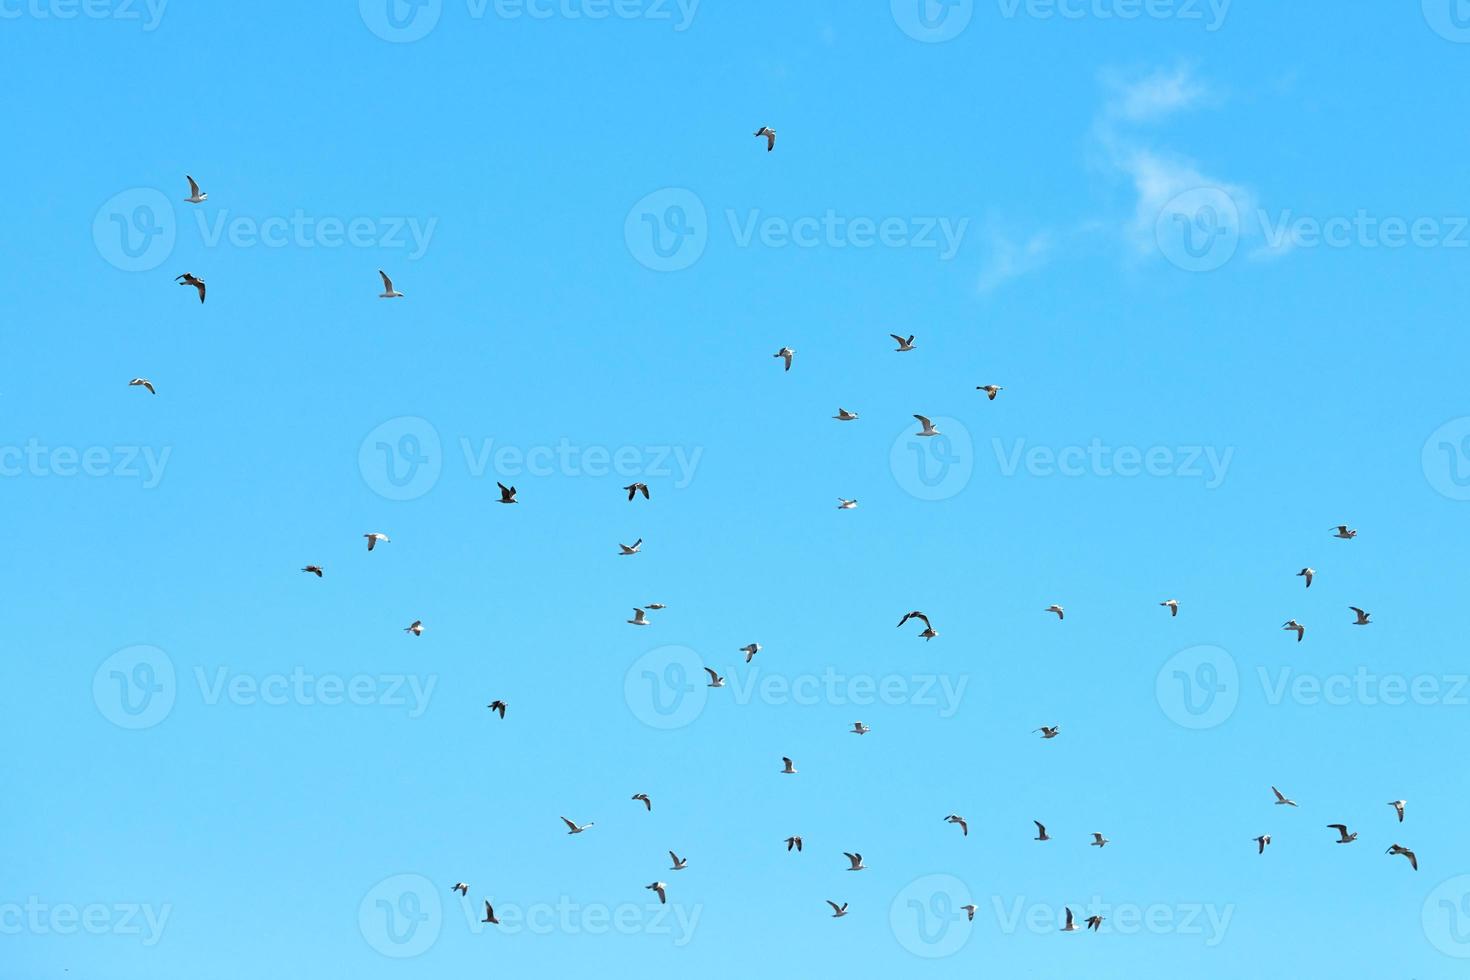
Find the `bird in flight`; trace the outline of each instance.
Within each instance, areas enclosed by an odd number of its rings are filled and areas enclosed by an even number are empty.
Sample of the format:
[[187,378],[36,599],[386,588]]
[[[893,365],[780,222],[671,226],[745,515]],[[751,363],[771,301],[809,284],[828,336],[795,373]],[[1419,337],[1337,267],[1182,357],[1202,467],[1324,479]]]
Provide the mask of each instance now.
[[1073,913],[1069,907],[1064,907],[1065,915],[1065,924],[1061,930],[1065,932],[1077,931],[1078,927],[1075,923]]
[[651,603],[644,606],[645,609],[652,611],[662,610],[667,608],[666,604],[660,603]]
[[1089,846],[1096,846],[1103,849],[1110,841],[1102,834],[1097,832],[1093,832],[1092,835],[1094,839]]
[[496,482],[500,492],[500,498],[497,503],[506,504],[515,504],[519,502],[515,499],[518,490],[514,486],[508,487],[498,481]]
[[560,818],[569,829],[568,834],[579,834],[594,826],[594,822],[589,822],[583,825],[579,825],[568,819],[563,816]]
[[1301,642],[1304,636],[1305,629],[1303,625],[1299,623],[1293,618],[1284,624],[1281,628],[1287,631],[1295,631],[1297,634],[1297,642]]
[[966,912],[968,921],[973,921],[975,913],[978,909],[978,905],[970,904],[960,906],[960,908]]
[[738,649],[746,655],[746,663],[749,664],[753,658],[762,648],[761,644],[754,642]]
[[1370,614],[1359,607],[1349,606],[1350,610],[1355,613],[1356,619],[1353,625],[1370,625]]
[[950,814],[944,818],[945,822],[960,826],[962,830],[962,836],[968,837],[968,825],[966,819],[959,815],[955,814]]
[[1043,726],[1033,731],[1033,733],[1041,733],[1044,740],[1054,739],[1058,736],[1060,730],[1059,726]]
[[367,544],[367,551],[372,552],[378,542],[390,543],[391,539],[387,535],[379,532],[364,533]]
[[485,904],[485,918],[481,920],[483,923],[499,925],[499,921],[494,914],[493,908],[490,902],[486,899]]
[[1258,844],[1258,854],[1263,854],[1265,849],[1271,842],[1271,835],[1265,834],[1252,839]]
[[789,853],[794,847],[796,851],[801,852],[803,847],[803,837],[794,835],[787,838],[785,842]]
[[1104,917],[1100,915],[1092,915],[1086,920],[1086,927],[1095,932],[1099,931],[1100,925],[1104,921]]
[[383,299],[403,298],[404,294],[396,290],[391,279],[384,271],[380,269],[379,274],[383,282],[384,292],[378,296]]
[[1350,834],[1347,827],[1342,824],[1329,824],[1327,828],[1337,830],[1339,834],[1339,839],[1334,843],[1345,844],[1353,842],[1359,837],[1356,832]]
[[320,579],[323,575],[323,570],[321,566],[312,564],[305,566],[300,570],[303,572],[313,574]]
[[994,401],[1000,391],[1004,390],[1003,386],[997,386],[993,385],[977,386],[976,390],[980,390],[986,393],[988,400]]
[[1160,603],[1161,606],[1170,608],[1171,617],[1177,617],[1179,602],[1175,599],[1170,599]]
[[845,510],[856,509],[858,505],[858,501],[855,499],[839,498],[839,504],[837,509],[841,509]]
[[641,551],[642,539],[638,538],[631,546],[619,543],[620,555],[624,556],[637,554]]
[[1358,530],[1350,528],[1345,524],[1335,526],[1333,529],[1335,537],[1346,540],[1357,537]]
[[421,636],[423,632],[424,628],[423,624],[421,620],[416,620],[403,630],[415,636]]
[[848,910],[848,903],[845,902],[840,906],[830,900],[826,900],[828,905],[833,909],[833,917],[842,917],[846,915]]
[[782,774],[797,774],[797,771],[791,758],[782,756],[783,766]]
[[1298,805],[1295,801],[1286,797],[1275,787],[1271,785],[1271,789],[1276,798],[1276,805],[1285,805],[1295,807]]
[[176,277],[176,282],[181,285],[194,287],[198,292],[200,302],[204,304],[206,292],[206,285],[204,281],[198,278],[191,273],[188,272]]
[[661,904],[666,904],[666,883],[656,881],[644,887],[650,890],[652,890],[658,894]]
[[672,864],[670,870],[677,871],[684,870],[687,866],[687,859],[680,858],[674,851],[668,851]]
[[908,352],[917,348],[914,344],[915,335],[911,335],[906,338],[896,334],[889,334],[896,341],[899,346],[896,348],[896,352]]
[[842,421],[850,421],[859,419],[858,414],[847,411],[845,408],[839,407],[837,415],[833,416],[834,419]]
[[1316,573],[1314,569],[1310,567],[1305,567],[1297,573],[1297,577],[1304,577],[1305,581],[1305,587],[1309,589]]
[[711,668],[705,667],[704,670],[710,677],[710,683],[707,685],[712,688],[720,688],[724,686],[725,682],[725,678],[720,675]]
[[640,491],[646,500],[650,499],[649,488],[646,483],[636,482],[622,488],[628,493],[628,500],[631,502]]
[[1418,867],[1417,858],[1413,851],[1400,845],[1395,842],[1385,853],[1392,855],[1401,855],[1406,857],[1410,863],[1413,870],[1417,871]]
[[647,812],[651,812],[651,800],[646,793],[636,793],[630,798],[634,801],[642,802],[645,806]]
[[192,176],[186,175],[190,190],[190,197],[183,199],[188,203],[197,204],[202,203],[208,199],[208,194],[201,192],[199,186]]
[[785,362],[785,366],[784,370],[789,372],[795,352],[792,348],[782,346],[773,356],[777,358],[782,358]]
[[459,892],[463,896],[467,896],[467,894],[469,887],[468,883],[462,882],[456,882],[450,890]]
[[1388,805],[1393,806],[1396,811],[1398,820],[1401,824],[1404,819],[1406,800],[1397,800],[1389,803]]
[[855,721],[851,733],[860,735],[864,735],[870,732],[871,728],[860,721]]
[[497,712],[502,720],[504,719],[507,706],[506,702],[498,699],[491,702],[487,707],[493,712]]
[[862,855],[857,853],[848,852],[844,852],[850,863],[850,867],[845,870],[852,871],[856,871],[867,870],[866,866],[863,864]]
[[637,626],[645,626],[650,625],[644,609],[640,607],[635,607],[634,612],[634,618],[627,621],[630,624]]
[[129,381],[129,386],[139,386],[145,388],[151,394],[156,394],[156,390],[153,384],[149,379],[138,377]]
[[1033,823],[1037,826],[1038,834],[1034,840],[1039,841],[1047,841],[1051,839],[1047,832],[1046,828],[1041,822],[1033,820]]
[[897,625],[901,628],[905,623],[911,619],[916,619],[924,623],[925,629],[918,635],[928,640],[938,635],[937,631],[933,629],[932,625],[928,617],[922,612],[916,610],[906,613]]
[[921,423],[922,430],[914,435],[920,437],[932,437],[942,434],[934,426],[930,419],[916,413],[913,417]]
[[1043,611],[1057,614],[1059,621],[1064,620],[1064,608],[1058,604],[1052,604]]
[[766,138],[768,145],[768,152],[773,151],[776,140],[776,132],[768,126],[763,126],[752,135]]

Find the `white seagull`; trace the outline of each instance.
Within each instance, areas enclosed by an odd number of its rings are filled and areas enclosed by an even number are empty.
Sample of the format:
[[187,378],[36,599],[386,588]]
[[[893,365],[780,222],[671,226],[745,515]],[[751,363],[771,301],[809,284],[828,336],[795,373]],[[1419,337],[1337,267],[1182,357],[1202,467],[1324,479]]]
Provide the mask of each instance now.
[[1052,604],[1043,611],[1053,613],[1058,616],[1059,621],[1064,620],[1064,608],[1058,604]]
[[1271,785],[1271,789],[1276,798],[1276,805],[1285,805],[1295,807],[1299,806],[1296,802],[1286,797],[1275,787]]
[[847,411],[845,408],[839,407],[837,415],[833,416],[834,419],[842,421],[850,421],[859,419],[858,414]]
[[1405,810],[1406,802],[1405,800],[1396,800],[1387,804],[1395,808],[1399,822],[1403,822]]
[[704,670],[710,677],[710,683],[707,685],[712,688],[722,688],[725,684],[725,679],[712,669],[705,666]]
[[367,550],[370,552],[374,550],[376,544],[379,542],[389,543],[391,540],[387,535],[380,532],[371,532],[364,534],[367,544]]
[[646,886],[647,889],[655,891],[658,894],[661,904],[666,904],[666,883],[657,881]]
[[1333,530],[1335,537],[1346,540],[1351,539],[1356,537],[1359,532],[1355,529],[1349,528],[1346,524],[1336,526]]
[[856,509],[858,502],[856,499],[839,498],[839,504],[837,509],[842,509],[846,510],[851,509]]
[[849,871],[859,871],[867,869],[863,862],[861,853],[844,852],[850,863]]
[[851,733],[860,735],[864,735],[870,732],[871,728],[859,720],[854,723]]
[[1170,599],[1160,603],[1161,606],[1168,607],[1171,613],[1171,617],[1177,617],[1179,602],[1175,599]]
[[410,633],[415,636],[421,636],[424,630],[423,624],[421,620],[414,620],[404,631]]
[[1297,573],[1297,577],[1304,577],[1305,581],[1305,587],[1310,588],[1316,571],[1310,567],[1305,567]]
[[1400,845],[1395,843],[1385,852],[1388,854],[1405,856],[1409,861],[1413,870],[1418,871],[1417,858],[1413,851]]
[[791,758],[782,756],[783,766],[782,774],[797,774],[797,771]]
[[922,424],[922,431],[915,433],[916,436],[923,437],[932,437],[941,434],[933,425],[930,419],[921,415],[916,414],[912,416]]
[[201,192],[199,186],[192,176],[186,175],[186,179],[190,188],[190,197],[183,199],[188,203],[197,204],[202,203],[208,199],[208,194]]
[[761,651],[762,647],[760,643],[751,643],[738,649],[746,655],[746,663],[749,664],[755,655]]
[[1370,614],[1359,607],[1349,606],[1350,610],[1356,614],[1356,620],[1353,625],[1370,625]]
[[944,818],[945,822],[960,826],[962,830],[962,836],[968,836],[968,826],[965,818],[956,814],[950,814]]
[[784,346],[772,356],[784,359],[785,365],[784,370],[789,372],[795,352],[793,349]]
[[620,555],[624,556],[638,554],[641,549],[642,539],[638,538],[631,546],[619,543]]
[[828,905],[833,909],[833,917],[842,917],[846,915],[848,910],[848,903],[845,902],[840,906],[830,900],[826,900]]
[[1094,831],[1092,835],[1094,839],[1089,846],[1096,846],[1100,848],[1105,847],[1110,841],[1102,834]]
[[997,395],[1000,391],[1004,390],[1003,386],[997,386],[993,385],[977,386],[976,390],[980,390],[985,392],[989,400],[994,401]]
[[681,858],[673,851],[668,851],[669,855],[673,863],[670,870],[676,871],[683,870],[687,867],[687,859]]
[[1297,642],[1301,642],[1304,637],[1305,627],[1294,619],[1290,619],[1281,628],[1286,631],[1295,631],[1297,634]]
[[568,834],[579,834],[594,826],[594,822],[588,822],[587,824],[579,825],[568,819],[563,816],[561,818],[569,829]]
[[1061,929],[1066,932],[1077,931],[1078,927],[1075,923],[1073,914],[1069,907],[1064,907],[1065,915],[1065,924]]
[[640,607],[635,607],[634,614],[634,618],[626,621],[628,623],[637,626],[645,626],[650,625],[644,609]]
[[776,140],[776,132],[768,126],[763,126],[752,135],[758,137],[765,137],[768,144],[768,152],[773,151]]
[[896,352],[908,352],[917,348],[913,343],[915,336],[911,335],[906,338],[896,334],[889,334],[900,345],[896,348]]
[[1329,824],[1327,828],[1339,831],[1339,839],[1334,843],[1343,844],[1354,842],[1358,837],[1357,832],[1349,833],[1347,827],[1342,824]]
[[379,270],[379,274],[382,280],[384,287],[384,292],[380,294],[379,298],[387,299],[396,298],[402,298],[404,294],[395,290],[391,279],[383,270]]
[[1265,834],[1252,839],[1258,844],[1258,854],[1263,854],[1265,849],[1271,842],[1271,835]]
[[146,378],[138,377],[129,381],[129,386],[140,386],[146,388],[150,394],[156,394],[156,390],[152,382]]

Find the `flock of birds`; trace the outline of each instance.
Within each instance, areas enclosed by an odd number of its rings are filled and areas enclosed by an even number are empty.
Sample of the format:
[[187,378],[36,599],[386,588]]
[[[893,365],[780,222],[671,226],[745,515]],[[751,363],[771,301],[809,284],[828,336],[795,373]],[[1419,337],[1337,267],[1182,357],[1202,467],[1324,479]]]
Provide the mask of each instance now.
[[[925,628],[916,635],[928,641],[940,635],[925,612],[914,610],[904,613],[898,624],[899,629],[914,620]],[[1070,907],[1064,907],[1065,921],[1059,931],[1074,932],[1082,928],[1098,932],[1105,917],[1094,913],[1079,928]],[[668,608],[662,602],[636,607],[627,623],[641,628],[653,625],[648,613]],[[206,300],[206,281],[187,271],[176,277],[176,283],[196,289],[201,304]],[[1355,843],[1360,835],[1339,822],[1326,827],[1337,832],[1336,844]],[[1419,870],[1414,850],[1394,842],[1385,853],[1406,858],[1413,870]],[[404,298],[387,273],[379,269],[383,287],[380,299]],[[622,488],[631,503],[640,493],[646,501],[652,498],[647,483],[635,482]],[[891,334],[899,354],[917,350],[916,336]],[[198,205],[209,199],[191,175],[186,177],[191,191],[185,202]],[[921,427],[916,437],[933,437],[941,434],[928,416],[914,414]],[[497,482],[500,504],[518,504],[516,487]],[[386,533],[374,531],[364,533],[367,552],[392,540]],[[570,835],[581,835],[595,826],[595,822],[578,823],[562,815],[561,819]],[[844,852],[850,873],[867,870],[860,852]],[[784,361],[784,371],[791,371],[797,351],[784,345],[773,356]],[[657,879],[644,887],[658,895],[660,903],[667,903],[668,883]],[[686,871],[690,861],[669,849],[670,872]],[[968,820],[953,812],[942,819],[968,836]],[[1056,739],[1062,731],[1060,725],[1044,725],[1034,730],[1044,740]],[[618,556],[639,555],[643,542],[641,537],[630,545],[618,543]],[[1337,539],[1353,540],[1359,532],[1343,523],[1331,529]],[[1304,639],[1306,627],[1293,618],[1280,628],[1296,633],[1298,643]],[[775,149],[776,132],[764,126],[753,134],[766,139],[768,152]],[[800,834],[785,838],[786,851],[802,852],[805,842]],[[754,641],[740,648],[748,665],[763,648]],[[975,387],[993,402],[1004,387],[988,383]],[[710,688],[724,688],[726,678],[706,665]],[[791,776],[799,772],[792,757],[783,757],[779,774]],[[1295,808],[1299,805],[1272,785],[1276,805]],[[1355,625],[1370,625],[1370,613],[1351,605]],[[840,406],[833,418],[841,422],[859,421],[859,415]],[[828,901],[834,919],[847,916],[850,904]],[[148,378],[136,377],[128,383],[156,395],[156,387]],[[486,707],[504,721],[507,702],[497,698]],[[1266,833],[1252,839],[1261,855],[1272,842],[1272,834]],[[486,898],[483,923],[499,925],[492,903]],[[416,619],[403,631],[418,638],[426,630],[423,621]],[[1037,831],[1034,842],[1053,841],[1042,821],[1034,821]],[[1316,575],[1314,568],[1304,567],[1297,574],[1310,589]],[[1104,848],[1112,842],[1099,832],[1093,832],[1089,846]],[[1056,602],[1042,611],[1065,621],[1065,608]],[[321,579],[325,570],[320,564],[307,564],[300,570]],[[652,812],[652,799],[641,791],[630,798]],[[1180,601],[1172,598],[1158,603],[1177,618]],[[1405,820],[1406,800],[1391,801],[1400,824]],[[467,897],[471,886],[465,881],[456,881],[450,890]],[[866,735],[873,730],[861,721],[854,722],[851,734]],[[856,509],[858,500],[839,497],[838,509]],[[960,907],[972,921],[978,906],[970,904]]]

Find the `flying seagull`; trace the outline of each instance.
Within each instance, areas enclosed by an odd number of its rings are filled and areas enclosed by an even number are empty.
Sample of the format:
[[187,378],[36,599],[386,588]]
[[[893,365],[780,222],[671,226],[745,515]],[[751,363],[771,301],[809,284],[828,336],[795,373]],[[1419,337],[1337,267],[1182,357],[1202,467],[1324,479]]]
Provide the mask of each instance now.
[[848,903],[845,902],[840,906],[830,900],[826,900],[828,905],[833,909],[833,917],[842,917],[846,915],[848,910]]
[[1413,851],[1400,845],[1395,843],[1385,852],[1388,854],[1405,856],[1409,861],[1413,870],[1418,871],[1417,858]]
[[190,197],[183,199],[188,203],[197,204],[202,203],[208,198],[208,194],[201,192],[199,186],[192,176],[186,175],[186,179],[190,188]]
[[493,712],[497,712],[502,720],[505,718],[505,714],[507,707],[507,703],[498,699],[491,702],[487,707]]
[[674,851],[668,851],[669,855],[673,863],[670,869],[675,871],[684,870],[687,866],[687,859],[680,858]]
[[959,907],[967,913],[968,921],[973,921],[975,913],[979,906],[972,904],[966,904]]
[[469,885],[464,882],[456,882],[450,890],[459,892],[463,896],[467,896]]
[[1177,617],[1179,602],[1175,599],[1170,599],[1160,603],[1161,606],[1168,607],[1171,613],[1171,617]]
[[915,335],[911,335],[906,338],[896,334],[889,334],[900,345],[896,348],[896,352],[908,352],[917,348],[914,344]]
[[1066,932],[1077,931],[1078,927],[1075,923],[1073,914],[1069,907],[1064,907],[1065,915],[1065,924],[1061,930]]
[[300,570],[303,572],[313,574],[320,578],[323,576],[323,570],[321,566],[317,565],[307,565]]
[[1052,604],[1043,611],[1053,613],[1058,616],[1059,621],[1064,620],[1064,608],[1058,604]]
[[636,482],[622,488],[628,493],[628,500],[631,502],[640,491],[646,500],[650,499],[649,488],[646,483]]
[[630,624],[637,626],[646,626],[650,624],[646,616],[645,610],[640,607],[635,607],[634,612],[634,618],[627,621]]
[[1395,808],[1399,822],[1403,823],[1406,801],[1404,800],[1396,800],[1387,804]]
[[710,677],[710,682],[708,686],[714,688],[719,688],[724,686],[725,682],[725,678],[721,676],[716,672],[707,667],[703,669]]
[[803,847],[803,837],[794,835],[787,838],[786,842],[788,853],[794,847],[796,851],[801,852]]
[[1092,835],[1094,839],[1089,846],[1096,846],[1103,849],[1110,841],[1102,834],[1094,831]]
[[655,611],[662,610],[667,608],[666,604],[660,603],[652,603],[644,605],[644,608],[651,611]]
[[1100,925],[1105,920],[1103,916],[1094,914],[1086,920],[1086,927],[1095,932],[1099,931]]
[[950,814],[944,818],[946,822],[960,826],[962,830],[962,836],[968,836],[968,825],[966,819],[959,815],[955,814]]
[[1316,571],[1310,567],[1305,567],[1297,573],[1297,577],[1304,577],[1305,581],[1305,587],[1310,588]]
[[1033,840],[1040,841],[1047,841],[1051,839],[1045,827],[1041,822],[1033,820],[1038,830],[1038,836]]
[[932,437],[941,434],[933,425],[930,419],[921,415],[916,414],[912,416],[922,424],[922,431],[915,433],[916,436],[923,437]]
[[784,346],[772,356],[784,359],[785,363],[784,370],[789,372],[795,352],[793,349]]
[[849,871],[859,871],[867,869],[863,862],[861,853],[844,852],[850,863]]
[[175,278],[180,285],[191,286],[197,289],[201,304],[205,302],[206,289],[206,285],[204,281],[196,277],[191,273],[187,272]]
[[658,894],[661,904],[666,904],[666,883],[656,881],[644,887],[654,891]]
[[1041,733],[1044,740],[1052,739],[1058,736],[1060,730],[1059,726],[1043,726],[1033,731],[1033,733]]
[[499,921],[495,916],[491,903],[487,899],[485,902],[485,917],[482,921],[483,923],[499,925]]
[[594,826],[594,822],[588,822],[587,824],[579,825],[568,819],[563,816],[561,818],[569,829],[568,834],[579,834]]
[[384,292],[380,294],[379,298],[386,299],[401,298],[405,295],[395,289],[391,279],[384,271],[380,269],[379,274],[382,280],[384,288]]
[[753,658],[762,648],[761,644],[757,643],[751,643],[738,649],[746,655],[746,663],[749,664]]
[[909,619],[916,619],[924,623],[925,629],[918,635],[928,640],[938,635],[937,631],[933,629],[931,622],[926,615],[922,612],[916,610],[905,614],[898,625],[898,627],[902,627]]
[[379,532],[373,532],[363,534],[367,542],[367,549],[370,553],[379,541],[389,543],[391,540],[387,535]]
[[129,386],[140,386],[146,388],[150,394],[156,394],[156,390],[152,382],[146,378],[138,377],[129,381]]
[[1335,537],[1345,540],[1355,538],[1359,532],[1355,529],[1351,529],[1346,524],[1336,526],[1333,530]]
[[1287,631],[1295,631],[1297,634],[1297,642],[1301,642],[1304,636],[1305,629],[1303,625],[1299,623],[1293,618],[1284,624],[1281,628]]
[[631,798],[632,800],[642,802],[645,806],[647,812],[651,812],[651,800],[646,793],[636,793]]
[[773,151],[776,140],[776,132],[768,126],[763,126],[752,135],[758,137],[765,137],[768,144],[768,152]]
[[860,721],[855,721],[851,733],[860,735],[864,735],[871,731],[871,728]]
[[415,636],[421,636],[424,629],[423,624],[421,620],[416,620],[403,630]]
[[859,419],[858,414],[847,411],[845,408],[839,407],[837,415],[833,416],[834,419],[842,421],[850,421]]
[[1370,614],[1359,607],[1349,606],[1350,610],[1354,612],[1356,616],[1356,620],[1353,625],[1370,625]]
[[1329,824],[1328,828],[1337,830],[1339,834],[1339,839],[1334,843],[1345,844],[1350,843],[1356,840],[1359,835],[1355,832],[1350,834],[1346,826],[1342,824]]
[[988,400],[994,401],[1000,391],[1004,390],[1003,386],[997,386],[993,385],[977,386],[976,390],[980,390],[986,393]]
[[1271,835],[1265,834],[1252,839],[1258,844],[1258,854],[1263,854],[1265,849],[1271,842]]
[[858,506],[858,502],[855,498],[851,499],[843,498],[839,497],[839,504],[837,509],[843,509],[845,510],[854,509]]
[[794,766],[793,760],[788,757],[782,757],[784,767],[781,774],[797,774],[797,771]]
[[1275,787],[1271,785],[1271,789],[1276,798],[1276,805],[1286,805],[1294,807],[1298,805],[1295,801],[1286,797]]
[[500,498],[498,503],[505,504],[515,504],[519,502],[515,499],[517,490],[514,486],[508,487],[497,481],[497,485],[500,491]]
[[631,546],[619,543],[620,554],[624,556],[638,554],[641,549],[642,539],[638,538]]

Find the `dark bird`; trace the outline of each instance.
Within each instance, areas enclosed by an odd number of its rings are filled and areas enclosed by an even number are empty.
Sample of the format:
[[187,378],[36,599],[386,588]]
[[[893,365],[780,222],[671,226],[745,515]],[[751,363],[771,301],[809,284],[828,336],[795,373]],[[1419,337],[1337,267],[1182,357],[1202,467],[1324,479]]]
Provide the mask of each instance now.
[[768,152],[774,149],[776,138],[776,132],[768,126],[763,126],[752,135],[758,137],[765,137],[768,144]]
[[300,570],[304,572],[313,574],[320,578],[323,576],[323,568],[317,565],[307,565]]
[[501,496],[498,502],[502,504],[514,504],[518,502],[515,498],[517,491],[516,487],[506,487],[504,484],[497,481]]
[[182,285],[195,287],[198,292],[200,302],[204,304],[206,293],[206,285],[204,281],[196,277],[191,273],[187,272],[175,278],[176,282]]
[[491,702],[487,707],[493,712],[498,712],[499,716],[504,719],[507,706],[506,702],[497,699]]
[[628,493],[628,500],[632,501],[637,494],[641,492],[645,499],[650,499],[649,488],[646,483],[636,482],[622,488]]

